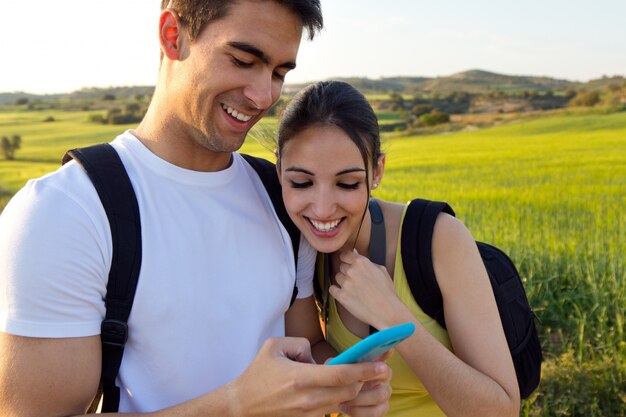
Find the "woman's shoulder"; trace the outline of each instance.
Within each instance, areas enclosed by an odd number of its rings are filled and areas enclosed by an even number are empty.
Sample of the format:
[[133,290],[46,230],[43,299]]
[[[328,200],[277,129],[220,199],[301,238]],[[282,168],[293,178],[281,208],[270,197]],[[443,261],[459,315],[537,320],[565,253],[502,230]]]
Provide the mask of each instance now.
[[444,212],[439,213],[435,222],[433,233],[433,240],[437,238],[442,239],[452,239],[456,240],[460,237],[471,237],[470,231],[463,222],[454,216]]
[[406,204],[394,202],[378,199],[376,200],[380,206],[386,220],[388,216],[389,217],[394,217],[401,218],[405,208]]
[[[456,255],[467,256],[469,251],[473,252],[477,250],[475,241],[469,230],[463,222],[457,218],[447,213],[441,212],[437,217],[434,227],[432,238],[432,249],[433,259],[435,262],[443,258],[453,257]],[[436,256],[445,252],[447,257]]]
[[484,269],[476,243],[471,233],[462,221],[447,213],[440,213],[437,218],[433,232],[431,249],[433,266],[437,280],[444,295],[450,287],[445,283],[449,283],[460,288],[459,281],[475,273],[482,273]]

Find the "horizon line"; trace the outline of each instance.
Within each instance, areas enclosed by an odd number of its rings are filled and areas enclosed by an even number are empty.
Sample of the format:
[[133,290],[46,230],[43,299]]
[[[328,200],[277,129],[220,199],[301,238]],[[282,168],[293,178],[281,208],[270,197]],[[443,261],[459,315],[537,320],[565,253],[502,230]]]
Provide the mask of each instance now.
[[[549,79],[556,81],[566,81],[574,84],[578,83],[582,84],[597,80],[616,78],[626,78],[626,74],[615,74],[611,75],[605,74],[596,78],[590,78],[585,81],[565,78],[561,78],[545,75],[513,74],[501,73],[475,68],[447,75],[428,76],[422,75],[405,75],[383,76],[375,77],[354,75],[352,76],[335,76],[312,80],[293,82],[286,82],[283,87],[295,86],[329,80],[350,79],[371,80],[376,81],[389,79],[410,78],[423,78],[427,79],[448,78],[459,75],[475,72],[479,72],[488,73],[495,76],[540,78]],[[0,94],[23,94],[39,96],[64,95],[80,92],[84,90],[95,89],[138,88],[139,87],[154,87],[157,85],[145,84],[136,84],[132,85],[116,85],[100,86],[94,85],[81,87],[77,89],[70,91],[44,92],[36,93],[23,90],[4,91],[0,91]]]

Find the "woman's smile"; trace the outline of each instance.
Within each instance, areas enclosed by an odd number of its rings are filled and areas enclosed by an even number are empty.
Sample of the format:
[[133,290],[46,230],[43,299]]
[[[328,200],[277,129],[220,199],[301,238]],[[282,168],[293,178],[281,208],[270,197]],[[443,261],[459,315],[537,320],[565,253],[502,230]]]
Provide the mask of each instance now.
[[290,216],[316,250],[326,253],[353,247],[367,206],[368,194],[366,171],[362,155],[357,147],[343,130],[335,126],[313,126],[298,133],[283,147],[280,161],[281,177],[285,206]]

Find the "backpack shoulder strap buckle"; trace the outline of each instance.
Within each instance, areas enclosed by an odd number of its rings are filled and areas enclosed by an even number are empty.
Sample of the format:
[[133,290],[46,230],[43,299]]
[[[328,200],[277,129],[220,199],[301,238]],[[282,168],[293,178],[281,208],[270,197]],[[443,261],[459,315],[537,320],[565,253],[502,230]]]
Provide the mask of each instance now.
[[104,319],[101,324],[101,340],[102,344],[116,348],[123,348],[128,339],[128,326],[126,322],[113,319]]

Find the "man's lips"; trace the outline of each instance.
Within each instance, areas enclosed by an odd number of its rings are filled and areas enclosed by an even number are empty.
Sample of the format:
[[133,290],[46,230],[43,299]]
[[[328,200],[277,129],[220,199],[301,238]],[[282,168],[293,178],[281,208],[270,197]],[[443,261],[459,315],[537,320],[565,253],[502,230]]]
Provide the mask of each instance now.
[[248,115],[244,113],[225,104],[222,104],[222,108],[231,116],[241,122],[247,122],[252,119],[253,115]]

